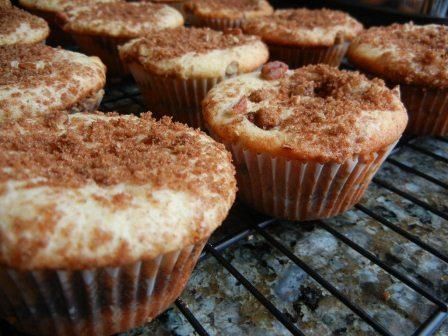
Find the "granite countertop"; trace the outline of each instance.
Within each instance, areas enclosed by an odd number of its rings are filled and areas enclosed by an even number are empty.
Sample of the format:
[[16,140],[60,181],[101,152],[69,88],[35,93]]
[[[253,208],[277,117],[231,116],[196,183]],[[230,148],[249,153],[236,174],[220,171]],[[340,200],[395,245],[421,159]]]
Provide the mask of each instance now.
[[[316,223],[297,223],[284,221],[269,227],[267,231],[289,248],[293,252],[386,327],[393,335],[411,335],[436,307],[432,303],[350,248]],[[273,248],[261,236],[254,234],[225,250],[223,255],[264,295],[303,330],[306,335],[376,335],[373,329],[284,255]],[[260,335],[264,336],[290,335],[289,331],[266,310],[263,306],[211,256],[198,265],[185,291],[181,297],[199,321],[211,335]],[[422,286],[432,291],[444,300],[448,301],[448,264],[437,258],[358,210],[352,210],[340,216],[324,221],[328,224]],[[400,227],[417,236],[425,242],[448,254],[448,221],[376,184],[372,184],[361,203]],[[411,173],[406,172],[389,163],[385,163],[377,175],[379,179],[387,182],[444,212],[448,212],[448,190],[427,181]],[[196,334],[191,326],[174,306],[156,320],[143,327],[130,332],[125,335],[175,335],[184,336]],[[448,184],[448,164],[407,147],[403,148],[393,155],[394,159],[436,178]],[[448,142],[431,138],[417,139],[414,143],[448,159]],[[435,335],[448,335],[448,321]],[[242,225],[236,221],[233,225]]]

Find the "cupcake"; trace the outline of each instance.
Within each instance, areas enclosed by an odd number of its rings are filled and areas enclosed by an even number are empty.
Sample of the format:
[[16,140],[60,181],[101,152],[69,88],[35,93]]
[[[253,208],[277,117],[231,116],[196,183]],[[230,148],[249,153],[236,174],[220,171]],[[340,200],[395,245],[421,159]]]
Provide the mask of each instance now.
[[71,33],[74,38],[83,51],[91,55],[96,55],[101,58],[108,68],[108,73],[113,76],[120,76],[124,75],[128,72],[123,66],[118,55],[118,45],[122,44],[136,37],[147,35],[151,35],[156,32],[164,29],[182,26],[184,22],[182,15],[172,7],[147,2],[137,3],[116,2],[87,6],[71,11],[66,12],[64,18],[65,23],[63,29],[67,32]]
[[185,12],[189,22],[193,25],[198,26],[206,26],[214,29],[221,30],[229,28],[239,28],[247,20],[252,18],[256,19],[273,13],[273,9],[270,5],[268,1],[264,0],[190,0],[184,5]]
[[271,60],[277,60],[288,64],[291,68],[295,68],[306,65],[323,63],[338,67],[346,52],[350,42],[363,28],[361,24],[344,12],[325,9],[315,10],[301,9],[276,10],[273,15],[247,21],[243,26],[243,32],[259,36],[268,44]]
[[265,214],[292,220],[310,220],[334,216],[347,210],[360,200],[370,181],[402,134],[408,121],[406,111],[400,100],[398,90],[389,90],[380,79],[370,80],[356,72],[341,71],[327,65],[311,65],[290,71],[284,63],[274,62],[264,65],[260,72],[240,76],[221,83],[209,92],[203,103],[204,120],[213,137],[224,144],[232,153],[237,172],[239,198]]
[[18,8],[0,5],[0,46],[9,45],[23,44],[44,43],[49,34],[49,27],[45,20],[36,16],[30,14]]
[[181,293],[210,234],[225,218],[235,196],[236,184],[229,154],[224,147],[202,133],[166,119],[157,122],[145,113],[142,117],[95,114],[56,114],[49,116],[0,124],[0,298],[0,317],[8,321],[21,331],[41,335],[81,336],[88,335],[111,335],[145,323],[164,311]]
[[407,109],[409,116],[408,133],[416,135],[448,135],[448,61],[447,55],[448,37],[448,27],[439,25],[418,26],[411,23],[402,25],[396,24],[386,27],[378,27],[370,28],[353,41],[347,56],[351,64],[371,75],[382,78],[391,86],[400,85],[402,100]]
[[150,109],[157,112],[159,116],[165,114],[173,116],[175,120],[187,123],[192,127],[202,127],[201,103],[203,98],[211,88],[224,79],[240,74],[254,71],[268,60],[268,52],[266,47],[257,37],[243,35],[239,29],[231,30],[223,33],[206,28],[180,28],[161,31],[132,41],[120,48],[120,55],[124,63],[128,65]]
[[103,87],[105,83],[105,67],[98,58],[86,56],[78,53],[50,47],[41,44],[29,45],[0,46],[0,98],[0,121],[12,118],[18,118],[26,116],[31,117],[57,110],[63,110],[71,112],[84,112],[95,111],[101,100],[104,92]]
[[116,1],[118,0],[18,0],[21,6],[30,12],[46,20],[50,26],[50,34],[48,41],[53,45],[62,45],[73,44],[73,41],[68,34],[64,33],[60,27],[58,17],[59,14],[70,8],[75,8],[79,6],[90,5],[95,3]]

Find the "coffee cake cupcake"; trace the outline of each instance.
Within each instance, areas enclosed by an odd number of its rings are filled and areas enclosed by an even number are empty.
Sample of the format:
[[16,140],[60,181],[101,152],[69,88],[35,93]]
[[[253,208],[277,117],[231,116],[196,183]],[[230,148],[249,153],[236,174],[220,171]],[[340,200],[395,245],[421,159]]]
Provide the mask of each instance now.
[[122,44],[133,38],[146,35],[151,35],[156,32],[164,29],[182,26],[184,22],[182,15],[176,10],[170,6],[155,4],[147,2],[136,3],[117,2],[113,3],[99,4],[66,12],[64,19],[65,23],[63,27],[65,31],[70,32],[83,51],[91,55],[95,55],[99,56],[108,68],[108,72],[113,76],[119,76],[128,73],[120,61],[118,54],[118,45]]
[[45,40],[48,36],[49,32],[49,27],[45,20],[36,16],[30,14],[20,9],[10,6],[0,5],[0,46],[3,45],[28,44],[39,43],[45,42]]
[[105,83],[105,67],[97,57],[90,57],[74,52],[53,48],[40,44],[30,45],[0,46],[0,98],[0,121],[12,118],[31,117],[57,110],[65,110],[71,112],[90,112],[96,110],[103,96],[103,87]]
[[402,99],[408,111],[410,120],[407,131],[412,134],[419,135],[448,135],[448,60],[447,56],[448,36],[448,27],[439,25],[433,25],[419,26],[411,23],[402,25],[397,24],[387,27],[377,27],[371,28],[355,39],[347,55],[351,64],[370,74],[385,79],[391,86],[400,85]]
[[190,24],[197,26],[204,26],[219,30],[223,30],[229,28],[239,28],[248,19],[256,19],[273,13],[273,9],[270,5],[268,1],[264,0],[190,0],[184,6],[186,15]]
[[68,9],[72,9],[81,6],[90,5],[95,3],[99,3],[116,1],[118,0],[19,0],[19,4],[28,11],[46,20],[50,26],[50,35],[48,39],[52,45],[60,45],[73,44],[73,42],[69,35],[64,32],[60,27],[58,15]]
[[208,28],[181,28],[161,31],[136,40],[132,41],[120,48],[120,54],[122,59],[129,67],[141,91],[151,110],[163,114],[172,115],[176,120],[184,122],[194,127],[202,127],[201,102],[207,92],[220,81],[238,74],[254,71],[267,61],[268,57],[267,47],[257,37],[243,35],[239,29],[223,32],[215,31]]
[[292,69],[305,65],[323,63],[338,67],[346,52],[350,42],[363,28],[362,24],[344,12],[325,9],[315,10],[301,9],[276,10],[273,15],[247,21],[243,26],[243,32],[259,36],[269,45],[270,60],[278,60],[287,63]]
[[112,335],[148,322],[166,309],[181,293],[209,236],[221,224],[234,200],[236,185],[230,155],[223,146],[202,133],[171,121],[167,118],[157,122],[145,113],[142,117],[95,114],[56,114],[51,116],[2,123],[0,130],[0,316],[24,332],[42,335],[80,336],[89,335]]
[[263,213],[292,220],[309,220],[329,217],[342,213],[359,201],[375,173],[399,139],[407,123],[406,111],[400,100],[398,90],[389,90],[380,79],[370,80],[356,72],[341,71],[327,65],[311,65],[288,72],[286,64],[274,62],[264,65],[261,72],[240,76],[223,82],[209,92],[203,103],[203,109],[205,121],[213,137],[224,144],[231,150],[237,171],[237,180],[241,199]]

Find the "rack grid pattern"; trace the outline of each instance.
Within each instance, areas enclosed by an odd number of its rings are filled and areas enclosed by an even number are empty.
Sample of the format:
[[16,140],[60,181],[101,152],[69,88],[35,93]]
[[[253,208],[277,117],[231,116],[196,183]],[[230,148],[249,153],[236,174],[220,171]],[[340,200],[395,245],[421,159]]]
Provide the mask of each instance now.
[[[281,311],[248,280],[223,254],[226,249],[252,235],[257,235],[261,237],[271,246],[289,259],[370,326],[380,335],[390,336],[394,335],[388,328],[377,321],[361,306],[355,303],[344,293],[312,267],[299,257],[284,244],[268,232],[267,228],[275,225],[280,221],[262,215],[241,204],[236,204],[239,230],[227,235],[213,243],[209,242],[204,249],[199,262],[212,257],[224,268],[241,284],[293,335],[305,335],[296,322],[292,321],[288,315]],[[434,310],[426,320],[412,332],[412,336],[422,336],[433,335],[440,326],[448,317],[448,304],[439,296],[388,264],[324,221],[315,221],[313,224],[329,233],[350,248],[354,250],[428,300],[434,305]],[[137,88],[131,81],[108,86],[101,110],[129,113],[139,113],[145,111],[144,104]],[[444,262],[448,264],[448,255],[397,225],[393,223],[380,214],[359,203],[355,208]],[[448,221],[448,212],[444,209],[437,208],[383,179],[376,177],[373,181],[378,187],[387,189],[403,198]],[[385,161],[405,172],[410,173],[438,186],[448,190],[448,184],[426,172],[421,171],[399,161],[393,155]],[[179,311],[191,325],[199,336],[211,335],[195,316],[195,314],[181,298],[174,303]],[[401,142],[397,149],[406,147],[447,165],[448,157],[433,152],[419,145],[417,139],[410,138]],[[9,326],[2,322],[0,326],[0,335],[20,335]],[[438,137],[438,141],[448,143],[448,138]],[[235,215],[227,221],[235,221]]]

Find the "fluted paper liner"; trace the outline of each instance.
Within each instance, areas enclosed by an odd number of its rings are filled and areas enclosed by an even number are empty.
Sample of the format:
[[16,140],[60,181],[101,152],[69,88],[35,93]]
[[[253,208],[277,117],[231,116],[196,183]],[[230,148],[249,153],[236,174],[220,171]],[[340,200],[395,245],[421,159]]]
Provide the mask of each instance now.
[[237,173],[239,196],[242,200],[262,213],[291,220],[309,220],[321,218],[326,218],[337,215],[349,209],[361,199],[372,178],[395,145],[395,143],[380,151],[371,153],[368,157],[355,156],[341,164],[333,163],[326,163],[306,162],[278,157],[263,153],[257,153],[238,144],[226,144],[232,153]]
[[149,321],[167,309],[182,292],[206,242],[202,241],[194,245],[163,255],[151,260],[141,261],[126,266],[114,267],[106,267],[76,271],[64,270],[21,271],[6,267],[0,267],[0,316],[22,331],[34,334],[57,336],[109,335],[125,331]]
[[119,56],[118,46],[127,42],[128,39],[89,35],[79,34],[72,34],[72,36],[83,52],[89,55],[94,55],[99,57],[106,66],[107,68],[108,75],[114,77],[119,77],[129,75],[129,70],[122,62]]
[[205,129],[202,114],[201,104],[207,93],[210,90],[227,77],[203,78],[193,78],[185,79],[174,77],[169,77],[152,74],[146,71],[140,64],[132,63],[129,68],[139,87],[143,97],[150,110],[157,118],[166,115],[172,116],[174,120],[185,123],[192,127]]
[[240,19],[218,18],[206,18],[198,17],[193,14],[187,16],[189,21],[191,25],[201,27],[208,27],[213,29],[222,31],[228,29],[237,28],[241,28],[242,24],[244,23],[245,19]]
[[408,126],[406,132],[416,135],[425,135],[442,136],[448,134],[448,89],[430,89],[409,85],[400,85],[401,98],[407,110],[409,117]]
[[270,44],[268,44],[271,61],[281,61],[287,64],[290,68],[294,69],[311,64],[318,64],[322,63],[337,67],[339,66],[348,49],[349,43],[342,43],[329,47],[301,47],[285,46]]

